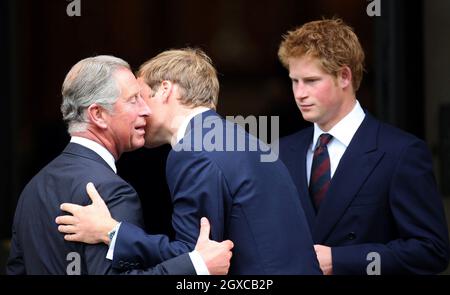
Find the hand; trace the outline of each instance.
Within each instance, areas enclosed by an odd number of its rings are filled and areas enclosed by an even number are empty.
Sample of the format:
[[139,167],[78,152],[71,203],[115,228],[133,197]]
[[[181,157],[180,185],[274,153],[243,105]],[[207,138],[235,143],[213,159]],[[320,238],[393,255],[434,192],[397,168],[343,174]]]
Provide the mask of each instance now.
[[231,250],[234,246],[232,241],[228,240],[224,241],[220,243],[209,239],[210,230],[210,226],[209,222],[207,218],[203,217],[201,220],[201,225],[200,232],[195,249],[199,252],[203,259],[211,275],[227,275],[230,265],[230,260],[232,256]]
[[69,212],[73,215],[58,216],[55,221],[59,224],[58,229],[61,233],[65,233],[64,239],[68,241],[85,242],[83,243],[94,244],[102,242],[109,244],[108,232],[111,230],[119,223],[112,218],[106,205],[92,183],[88,183],[86,187],[87,192],[93,204],[86,206],[81,206],[76,204],[64,203],[60,206],[61,210]]
[[320,267],[324,275],[331,275],[333,274],[332,263],[332,257],[331,248],[326,246],[320,245],[314,245],[314,247],[318,261],[319,261]]

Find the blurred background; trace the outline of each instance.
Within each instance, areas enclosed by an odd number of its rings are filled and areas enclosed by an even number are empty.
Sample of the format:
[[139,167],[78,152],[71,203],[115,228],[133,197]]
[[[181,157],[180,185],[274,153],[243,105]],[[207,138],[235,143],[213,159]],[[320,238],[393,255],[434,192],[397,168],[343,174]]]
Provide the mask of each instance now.
[[[126,59],[135,70],[140,64],[163,50],[188,46],[202,48],[213,60],[218,71],[221,85],[218,112],[223,115],[280,116],[280,135],[284,136],[306,126],[294,102],[287,72],[278,61],[277,52],[282,34],[308,21],[335,16],[341,17],[356,30],[366,54],[366,72],[357,97],[363,106],[378,118],[414,134],[427,142],[433,154],[436,175],[446,207],[448,219],[450,204],[450,77],[450,0],[444,0],[276,0],[148,0],[44,0],[24,1],[2,0],[0,4],[0,41],[3,66],[1,71],[0,146],[0,274],[4,274],[4,267],[8,253],[12,221],[17,201],[21,191],[32,176],[62,151],[69,140],[60,112],[61,86],[65,76],[73,64],[84,58],[99,54],[110,54]],[[122,156],[118,163],[118,173],[133,185],[139,193],[143,204],[147,232],[173,234],[170,223],[171,207],[170,197],[165,180],[165,163],[169,146],[149,150],[142,149]],[[371,4],[376,16],[366,11]],[[68,16],[68,5],[72,13],[81,15]]]

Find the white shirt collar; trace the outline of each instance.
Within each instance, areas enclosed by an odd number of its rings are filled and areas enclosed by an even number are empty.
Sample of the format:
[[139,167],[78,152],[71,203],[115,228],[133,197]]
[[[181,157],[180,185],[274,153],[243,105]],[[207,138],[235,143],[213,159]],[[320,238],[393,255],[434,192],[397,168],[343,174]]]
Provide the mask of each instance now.
[[334,139],[340,141],[346,148],[349,145],[354,135],[361,124],[365,117],[365,114],[357,99],[354,108],[342,119],[328,132],[324,132],[315,122],[314,125],[314,132],[313,143],[310,148],[314,151],[319,137],[322,133],[328,133],[332,135]]
[[83,146],[93,151],[99,155],[112,169],[117,174],[117,170],[115,164],[115,160],[112,154],[104,147],[98,143],[92,140],[82,137],[76,136],[72,136],[70,142],[78,144]]
[[177,131],[176,143],[177,143],[185,136],[186,130],[191,119],[197,115],[206,111],[210,110],[210,108],[201,106],[196,108],[191,112],[191,113],[184,118]]

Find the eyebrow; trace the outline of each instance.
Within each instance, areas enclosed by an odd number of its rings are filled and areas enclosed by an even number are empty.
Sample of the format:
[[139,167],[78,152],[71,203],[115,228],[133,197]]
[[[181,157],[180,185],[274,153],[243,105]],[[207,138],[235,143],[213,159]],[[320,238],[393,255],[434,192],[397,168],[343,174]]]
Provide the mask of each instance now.
[[137,91],[132,92],[132,94],[130,94],[127,98],[126,96],[126,100],[129,100],[140,93],[140,89],[139,91],[135,92]]
[[290,79],[300,80],[301,78],[301,80],[310,79],[317,79],[322,77],[319,75],[308,75],[310,76],[299,77],[295,77],[289,76]]

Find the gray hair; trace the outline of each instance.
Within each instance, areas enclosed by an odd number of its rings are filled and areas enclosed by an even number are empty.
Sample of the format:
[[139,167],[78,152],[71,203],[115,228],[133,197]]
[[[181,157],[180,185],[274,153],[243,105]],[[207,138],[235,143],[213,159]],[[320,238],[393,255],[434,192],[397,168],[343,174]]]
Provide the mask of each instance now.
[[81,132],[86,130],[88,121],[87,120],[86,111],[89,106],[95,103],[103,107],[111,112],[114,104],[121,93],[113,74],[117,69],[124,68],[130,69],[129,63],[117,57],[105,55],[101,55],[84,59],[75,64],[66,76],[62,86],[62,91],[63,101],[61,105],[61,111],[63,116],[63,120],[68,124],[68,131],[71,135],[74,132]]

